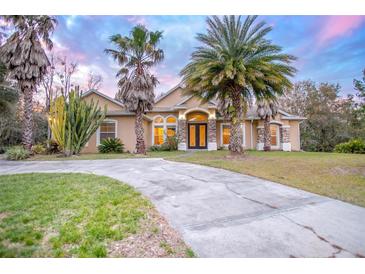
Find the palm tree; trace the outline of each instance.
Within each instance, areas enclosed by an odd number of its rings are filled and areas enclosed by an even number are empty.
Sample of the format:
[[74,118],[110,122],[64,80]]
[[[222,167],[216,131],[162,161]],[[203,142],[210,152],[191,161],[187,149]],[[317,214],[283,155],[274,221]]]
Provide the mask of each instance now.
[[266,100],[262,100],[257,103],[257,113],[260,118],[264,120],[264,151],[270,151],[271,149],[270,127],[270,119],[272,116],[273,120],[278,111],[277,105],[276,105],[275,101]]
[[242,153],[242,132],[240,128],[243,119],[244,107],[252,99],[274,98],[282,93],[285,87],[291,87],[291,83],[288,77],[293,75],[295,70],[290,64],[296,57],[282,53],[282,48],[274,44],[264,37],[273,29],[263,22],[255,23],[257,16],[247,16],[243,23],[240,16],[225,16],[221,19],[216,16],[207,18],[208,29],[206,34],[197,34],[197,40],[202,43],[193,53],[190,61],[181,72],[188,93],[198,96],[207,101],[215,98],[219,101],[227,100],[232,103],[230,109],[231,119],[231,128],[230,149],[231,153]]
[[141,154],[146,154],[144,138],[143,116],[146,111],[152,109],[155,96],[154,89],[158,82],[157,78],[150,73],[150,68],[163,60],[164,56],[163,50],[157,47],[162,37],[162,32],[158,31],[152,32],[148,31],[144,26],[138,25],[132,29],[130,37],[124,36],[118,34],[111,36],[110,40],[116,47],[116,49],[106,49],[105,52],[111,55],[121,68],[116,75],[119,79],[118,84],[119,90],[116,95],[116,99],[121,101],[129,110],[136,113],[135,125],[136,143],[136,153]]
[[52,49],[52,42],[50,39],[50,35],[54,30],[57,21],[52,17],[48,16],[3,16],[3,19],[13,25],[15,31],[0,48],[0,59],[3,63],[8,71],[10,78],[16,80],[20,89],[24,96],[24,110],[22,140],[23,144],[30,151],[33,137],[33,94],[36,90],[36,87],[47,72],[47,68],[50,64],[41,42],[43,42],[46,47]]

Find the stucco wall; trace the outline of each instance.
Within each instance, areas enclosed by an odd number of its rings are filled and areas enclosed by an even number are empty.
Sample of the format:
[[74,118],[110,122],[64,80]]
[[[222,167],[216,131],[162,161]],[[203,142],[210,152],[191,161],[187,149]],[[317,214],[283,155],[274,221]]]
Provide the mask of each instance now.
[[[116,117],[112,116],[110,117],[106,117],[106,119],[116,120],[117,122],[117,138],[120,138],[124,145],[125,151],[129,151],[132,152],[134,151],[136,142],[135,141],[134,123],[135,119],[134,116],[122,116]],[[96,141],[96,133],[94,133],[89,141],[87,146],[83,149],[82,153],[94,153],[98,152]]]
[[291,149],[294,151],[299,151],[300,149],[300,141],[299,126],[299,122],[297,121],[291,121],[289,122],[290,126],[290,133]]
[[122,107],[96,94],[93,93],[88,95],[83,98],[86,102],[90,102],[93,98],[94,102],[98,102],[99,106],[104,107],[106,104],[107,106],[107,110],[110,111],[122,111],[123,109]]
[[181,88],[178,88],[175,90],[160,101],[155,104],[154,106],[157,107],[171,107],[182,101],[184,96],[182,96]]

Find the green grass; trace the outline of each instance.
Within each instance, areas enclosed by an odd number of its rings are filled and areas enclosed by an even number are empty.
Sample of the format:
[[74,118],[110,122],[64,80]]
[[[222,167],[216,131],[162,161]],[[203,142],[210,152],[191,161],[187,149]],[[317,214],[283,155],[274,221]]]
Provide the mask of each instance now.
[[271,180],[280,183],[337,199],[356,204],[361,206],[365,206],[365,155],[353,154],[326,153],[308,152],[269,152],[247,151],[244,157],[236,158],[229,158],[229,151],[213,151],[209,152],[197,152],[184,155],[173,155],[164,158],[171,160],[193,163],[226,169]]
[[185,152],[179,151],[164,151],[160,152],[149,152],[145,155],[139,155],[128,153],[105,153],[107,154],[99,153],[88,153],[66,157],[60,154],[44,155],[36,155],[28,159],[28,161],[49,161],[72,160],[95,160],[114,159],[137,158],[149,158],[151,157],[156,158],[160,158],[176,156],[185,154]]
[[[269,152],[247,151],[244,157],[238,158],[228,158],[228,151],[222,151],[180,152],[181,151],[163,152],[150,152],[143,156],[136,156],[128,153],[120,154],[84,154],[72,157],[71,159],[89,160],[98,159],[112,159],[146,157],[157,157],[169,160],[193,163],[226,169],[233,171],[263,178],[287,185],[341,200],[363,206],[365,206],[365,155],[353,154],[326,153],[308,152],[287,152],[277,151]],[[69,160],[71,158],[60,157],[53,155],[41,155],[33,158],[30,160]]]
[[149,201],[144,198],[131,187],[109,178],[100,176],[80,174],[25,174],[21,175],[8,175],[0,176],[0,257],[107,257],[107,246],[109,242],[121,240],[130,235],[138,232],[140,220],[152,206]]

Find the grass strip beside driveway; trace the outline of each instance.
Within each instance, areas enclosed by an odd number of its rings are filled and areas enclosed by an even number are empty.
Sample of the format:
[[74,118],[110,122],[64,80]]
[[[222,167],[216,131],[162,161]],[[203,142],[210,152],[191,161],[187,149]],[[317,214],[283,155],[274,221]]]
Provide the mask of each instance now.
[[[0,257],[148,257],[184,257],[192,254],[177,234],[157,212],[149,201],[131,187],[116,180],[107,177],[84,174],[65,174],[49,173],[45,174],[35,173],[33,174],[9,175],[0,176]],[[147,237],[151,242],[146,241]]]

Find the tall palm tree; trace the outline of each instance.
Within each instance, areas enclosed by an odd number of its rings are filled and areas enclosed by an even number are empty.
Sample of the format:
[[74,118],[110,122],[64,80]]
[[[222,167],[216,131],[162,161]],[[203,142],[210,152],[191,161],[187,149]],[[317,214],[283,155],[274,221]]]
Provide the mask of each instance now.
[[48,16],[3,16],[4,20],[12,24],[15,30],[13,33],[0,48],[0,59],[3,63],[8,71],[10,78],[16,80],[20,89],[24,96],[24,110],[22,140],[23,144],[29,151],[32,145],[33,133],[33,94],[36,90],[36,87],[47,72],[47,68],[49,65],[49,61],[42,45],[43,42],[47,48],[52,49],[52,43],[50,36],[54,30],[56,23],[55,18]]
[[258,102],[257,103],[257,113],[260,118],[264,120],[264,151],[270,151],[271,149],[270,126],[270,120],[271,116],[274,120],[274,118],[278,112],[278,108],[275,101],[271,100],[262,100]]
[[240,16],[225,16],[221,18],[214,16],[207,18],[208,29],[206,34],[198,34],[196,39],[204,45],[196,48],[192,55],[191,60],[182,70],[183,81],[186,85],[187,93],[193,94],[202,98],[207,101],[214,98],[224,102],[228,98],[231,103],[231,128],[230,149],[231,153],[242,153],[242,133],[240,127],[243,120],[244,106],[252,99],[273,98],[282,93],[285,87],[291,87],[291,83],[288,77],[293,75],[295,70],[290,64],[296,57],[282,53],[282,48],[274,44],[264,37],[273,29],[264,22],[255,23],[257,16],[247,16],[244,22]]
[[133,28],[129,37],[118,34],[114,35],[110,38],[111,43],[115,45],[117,49],[106,49],[105,52],[111,55],[121,68],[116,75],[119,79],[118,84],[119,90],[116,95],[116,99],[121,101],[129,110],[136,113],[135,125],[136,143],[136,153],[141,154],[146,154],[146,149],[144,139],[143,116],[146,111],[152,109],[155,96],[154,89],[158,82],[157,78],[150,72],[151,67],[162,61],[164,57],[163,50],[157,47],[162,37],[162,32],[158,31],[153,32],[149,31],[142,25],[138,25]]

